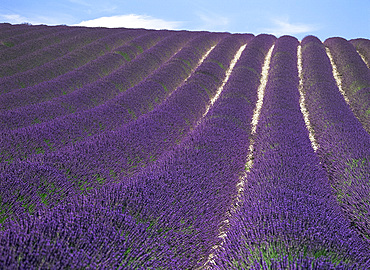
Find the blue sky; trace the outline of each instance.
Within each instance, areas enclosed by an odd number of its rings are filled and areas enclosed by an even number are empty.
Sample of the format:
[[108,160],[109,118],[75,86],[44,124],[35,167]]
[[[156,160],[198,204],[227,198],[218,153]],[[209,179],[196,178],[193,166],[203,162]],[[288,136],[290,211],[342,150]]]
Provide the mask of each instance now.
[[186,1],[168,0],[51,0],[34,1],[30,0],[2,0],[0,4],[0,22],[8,22],[14,24],[24,23],[54,25],[73,25],[134,28],[188,30],[200,30],[235,33],[269,33],[280,36],[285,34],[295,36],[300,40],[307,35],[315,35],[323,41],[329,37],[340,36],[347,39],[360,38],[370,38],[370,0],[281,0],[277,1],[269,0],[254,1],[248,0],[230,0],[226,1],[216,0],[190,0]]

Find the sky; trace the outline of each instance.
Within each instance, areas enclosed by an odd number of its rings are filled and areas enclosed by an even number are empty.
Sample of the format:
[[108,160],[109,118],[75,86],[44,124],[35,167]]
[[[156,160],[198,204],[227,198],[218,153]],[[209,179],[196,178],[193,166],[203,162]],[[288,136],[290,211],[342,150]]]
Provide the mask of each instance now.
[[262,0],[258,1],[246,0],[189,0],[185,1],[169,0],[51,0],[1,0],[0,5],[0,23],[9,23],[13,24],[28,23],[35,25],[75,25],[93,27],[114,27],[179,30],[243,33],[251,33],[255,35],[263,33],[273,34],[278,37],[284,35],[294,36],[301,40],[308,35],[314,35],[323,41],[330,37],[339,36],[347,39],[362,38],[370,39],[370,0]]

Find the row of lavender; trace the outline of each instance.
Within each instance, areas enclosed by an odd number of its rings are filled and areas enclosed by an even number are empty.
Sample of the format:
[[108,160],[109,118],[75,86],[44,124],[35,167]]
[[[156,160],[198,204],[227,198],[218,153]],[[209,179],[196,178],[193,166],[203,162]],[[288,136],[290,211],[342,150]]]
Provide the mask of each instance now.
[[45,30],[47,29],[51,31],[51,32],[55,31],[55,26],[53,29],[52,27],[48,27],[45,25],[36,26],[31,28],[27,25],[13,25],[6,23],[1,23],[0,26],[0,36],[2,48],[3,49],[7,48],[12,47],[16,44],[18,44],[33,38],[37,38],[43,35],[43,29]]
[[[2,163],[3,175],[3,187],[19,182],[17,190],[21,193],[22,200],[18,204],[30,204],[24,210],[32,212],[45,205],[52,206],[59,202],[60,193],[40,184],[31,184],[31,182],[41,183],[45,179],[60,189],[64,186],[74,185],[73,192],[79,192],[88,190],[107,181],[114,181],[122,173],[128,173],[132,170],[137,170],[151,161],[165,150],[175,144],[193,125],[200,113],[187,107],[191,102],[192,95],[189,95],[189,89],[193,89],[193,95],[202,95],[206,100],[198,99],[199,105],[204,104],[208,97],[206,92],[207,88],[211,97],[216,92],[217,86],[221,84],[223,75],[226,71],[213,61],[227,67],[233,55],[233,49],[225,45],[231,42],[225,39],[209,56],[205,61],[182,86],[163,103],[147,115],[128,125],[117,125],[115,131],[106,130],[98,136],[93,136],[80,143],[65,147],[59,143],[60,150],[48,154],[29,157],[26,162],[16,161],[9,164]],[[131,106],[133,113],[140,114],[142,109],[150,110],[145,102],[155,99],[153,94],[160,96],[162,100],[173,92],[183,79],[185,74],[181,75],[181,62],[174,59],[143,83],[136,88],[131,88],[133,95],[125,95],[116,106],[121,105]],[[192,46],[212,42],[221,37],[217,35],[211,39],[203,38],[196,39],[183,51],[179,52],[180,59],[185,56],[194,58],[189,64],[194,65],[197,54],[191,56]],[[127,123],[133,120],[129,110],[125,109],[114,119],[106,118],[116,124],[126,115]],[[185,114],[181,122],[170,119],[175,115],[168,110],[182,110]],[[13,201],[18,198],[13,196],[14,190],[8,189],[8,196],[3,195],[6,199],[8,204],[13,205]],[[34,135],[34,140],[38,140],[38,144],[46,144],[46,150],[51,142]],[[215,65],[220,69],[213,71],[215,78],[211,74],[202,74]],[[60,139],[59,128],[55,134],[46,133],[53,142],[55,137]],[[173,81],[165,81],[169,88],[164,88],[159,80],[166,80],[170,74]],[[236,36],[231,39],[236,41],[234,47],[245,38]],[[14,207],[11,212],[16,213],[23,209],[19,207]],[[140,95],[141,106],[134,97]],[[87,118],[94,115],[90,111],[89,115],[81,116]],[[138,151],[145,146],[149,151]],[[160,134],[150,134],[150,129]],[[148,92],[146,97],[143,92],[146,88]],[[115,104],[111,104],[104,109],[111,108]],[[11,147],[3,146],[11,152]],[[29,139],[27,132],[24,137]],[[167,124],[167,129],[162,128]],[[38,193],[37,197],[31,196]],[[138,163],[142,163],[138,169]],[[63,184],[59,181],[67,181]],[[23,171],[27,170],[26,176]],[[202,83],[204,89],[200,88]],[[15,139],[14,143],[18,143]],[[68,178],[72,180],[64,180]]]
[[[150,56],[165,53],[156,72],[154,67],[143,76],[137,76],[137,85],[127,84],[128,90],[101,101],[99,106],[89,105],[78,113],[61,115],[55,120],[3,132],[1,144],[3,161],[0,178],[4,179],[1,188],[1,220],[5,229],[0,238],[2,263],[8,266],[49,268],[75,266],[92,268],[155,269],[161,267],[183,269],[203,266],[213,249],[220,241],[217,234],[237,191],[235,186],[244,169],[249,141],[251,120],[257,97],[258,80],[264,57],[276,38],[263,35],[253,39],[250,35],[209,34],[187,35],[172,35],[142,54],[141,61],[125,77],[117,76],[101,81],[109,88],[109,79],[120,80],[122,90],[127,77],[140,67],[155,64],[144,60]],[[248,266],[261,267],[322,267],[353,268],[368,267],[366,236],[366,193],[361,193],[361,185],[366,186],[368,162],[368,138],[346,104],[341,110],[355,118],[356,132],[365,143],[346,142],[344,128],[328,117],[333,100],[326,100],[326,88],[318,85],[311,99],[312,82],[328,79],[337,98],[341,98],[331,74],[330,63],[322,70],[324,54],[313,57],[309,37],[302,42],[309,112],[315,112],[317,106],[324,111],[322,119],[313,113],[311,118],[318,141],[324,145],[317,154],[313,153],[298,105],[296,57],[293,52],[298,43],[293,38],[283,37],[277,41],[261,118],[257,132],[255,161],[250,184],[243,197],[244,203],[233,220],[224,250],[217,253],[214,267],[227,268]],[[364,158],[360,164],[356,163],[355,176],[363,180],[346,189],[347,194],[357,194],[345,204],[356,203],[357,213],[347,206],[343,211],[330,192],[342,175],[336,169],[345,164],[351,152]],[[202,120],[210,100],[214,97],[237,50],[244,42],[248,43],[219,99]],[[324,142],[337,143],[335,136],[346,143],[340,157],[329,162],[325,158],[333,147]],[[216,42],[220,42],[202,64],[193,72],[201,56]],[[327,132],[319,127],[330,120],[336,128]],[[304,237],[290,239],[290,234],[305,229]],[[327,223],[342,231],[337,236],[327,229]],[[329,173],[327,177],[318,162],[319,158]],[[22,249],[33,240],[33,251]],[[257,211],[260,215],[246,216],[245,211]],[[307,205],[317,212],[316,216],[306,209]],[[230,251],[230,247],[239,246],[238,251]],[[251,219],[254,226],[245,228]],[[271,193],[280,195],[269,200]],[[367,147],[361,152],[357,151],[360,146]],[[355,219],[356,215],[363,216],[362,220]],[[352,236],[347,242],[346,233]],[[335,218],[340,224],[335,223],[330,218]],[[318,235],[309,235],[314,230]],[[323,103],[317,104],[323,96]],[[310,157],[309,165],[304,163]],[[286,205],[287,211],[280,211]]]
[[[274,40],[272,36],[262,36],[252,41],[243,54],[221,96],[202,122],[173,150],[166,153],[156,165],[150,166],[126,183],[122,177],[119,184],[111,184],[87,197],[81,197],[66,205],[60,205],[38,219],[23,221],[21,227],[13,228],[21,237],[12,238],[15,244],[8,248],[10,257],[8,263],[25,267],[41,264],[43,260],[57,267],[66,267],[70,266],[100,268],[111,267],[154,269],[161,266],[178,269],[192,267],[205,256],[204,250],[208,250],[214,242],[219,222],[228,205],[233,192],[238,172],[244,167],[245,143],[249,140],[248,136],[253,108],[252,104],[256,102],[259,77],[264,56]],[[195,78],[189,78],[189,82],[175,92],[171,103],[156,113],[166,117],[166,111],[185,105],[189,106],[189,101],[198,101],[195,108],[187,109],[187,115],[179,115],[179,120],[171,122],[177,125],[187,125],[182,117],[187,117],[193,126],[201,117],[210,98],[206,96],[205,90],[195,85],[201,83],[214,95],[236,51],[250,36],[228,38],[221,42],[197,70]],[[21,250],[16,247],[35,237],[40,239],[40,243],[34,250],[43,255],[38,257],[32,252]],[[108,254],[109,240],[114,241],[115,245]],[[218,73],[204,75],[206,71],[211,72],[219,66]],[[243,83],[246,76],[253,83],[249,86]],[[148,116],[146,122],[148,130],[153,123]],[[15,255],[20,253],[24,259],[18,262]],[[228,185],[230,177],[234,179],[234,185]],[[72,210],[70,217],[65,216],[68,209]],[[218,207],[221,197],[224,207]],[[68,228],[58,225],[68,222]],[[49,255],[45,254],[47,249],[54,251]],[[209,226],[205,226],[205,219],[209,220]],[[245,114],[239,109],[244,109],[250,113]],[[198,99],[193,99],[193,95],[199,95]],[[69,255],[72,250],[75,257]],[[215,83],[214,76],[219,78]],[[145,141],[145,135],[140,137]],[[109,216],[115,216],[110,221]]]
[[62,33],[62,37],[69,33],[69,32],[74,30],[69,27],[63,26],[50,27],[40,26],[31,27],[26,25],[20,26],[13,26],[8,30],[2,30],[0,36],[2,44],[6,50],[2,50],[0,54],[0,62],[1,64],[5,62],[16,58],[33,52],[42,48],[56,43],[59,41],[58,36]]
[[[206,34],[200,36],[192,41],[165,63],[156,71],[135,86],[130,88],[131,82],[127,82],[131,76],[131,81],[141,79],[136,76],[141,74],[135,71],[143,65],[148,65],[150,59],[144,55],[136,65],[124,67],[121,72],[118,72],[109,77],[109,80],[104,80],[101,86],[105,83],[105,87],[109,87],[113,88],[112,81],[129,89],[103,104],[92,109],[60,117],[55,120],[8,132],[3,132],[1,137],[2,161],[6,161],[10,162],[14,159],[24,159],[31,155],[39,152],[46,153],[51,152],[98,133],[111,130],[117,128],[134,120],[141,115],[150,111],[163,102],[186,78],[195,67],[201,57],[209,48],[223,36],[217,35]],[[163,45],[158,48],[154,47],[147,52],[153,55],[163,53]],[[195,48],[201,48],[199,51]]]
[[[146,34],[139,31],[124,31],[102,37],[101,32],[90,31],[82,34],[80,30],[68,31],[75,35],[68,39],[63,39],[63,42],[45,48],[15,59],[0,66],[5,73],[7,68],[11,68],[19,72],[1,78],[1,92],[6,93],[11,92],[16,89],[22,89],[31,87],[43,82],[58,79],[59,76],[66,75],[71,72],[76,72],[77,67],[84,67],[84,65],[94,60],[99,61],[100,58],[123,43],[125,43],[140,35]],[[26,67],[22,69],[18,68],[18,64]],[[68,48],[67,42],[71,43],[72,47]],[[30,63],[30,67],[27,69],[27,63]],[[61,53],[56,54],[52,51],[57,51]],[[75,87],[72,83],[71,88]],[[41,59],[40,55],[44,56]],[[55,57],[57,54],[60,57]],[[90,72],[92,71],[90,66]],[[62,87],[57,85],[56,87]]]
[[[40,66],[43,64],[58,58],[78,48],[95,41],[103,36],[101,31],[84,31],[80,29],[74,29],[74,30],[58,32],[53,35],[57,42],[44,47],[31,53],[20,56],[19,55],[15,58],[2,63],[1,66],[0,77],[4,77],[9,76],[29,70]],[[21,50],[20,46],[16,46],[13,51],[17,55]],[[51,35],[46,36],[46,40],[53,40]]]
[[[358,42],[359,54],[356,50],[356,48],[349,42],[342,38],[329,38],[323,44],[330,49],[332,55],[340,77],[344,92],[349,99],[351,108],[358,119],[369,134],[370,134],[370,73],[365,61],[369,61],[367,54],[363,61],[359,53],[365,52],[366,52],[365,42]],[[369,54],[370,52],[370,47],[367,48]]]
[[[336,201],[330,184],[334,179],[328,179],[327,174],[320,164],[320,159],[313,150],[299,105],[297,58],[297,40],[291,37],[282,37],[276,42],[273,54],[260,118],[258,123],[254,145],[253,166],[246,178],[246,185],[242,204],[230,222],[230,226],[224,246],[217,251],[213,264],[215,268],[226,269],[366,269],[370,266],[369,241],[361,237]],[[311,42],[313,38],[307,37],[302,41],[304,81],[308,83],[305,87],[310,118],[317,136],[327,140],[327,134],[318,130],[315,119],[326,115],[320,109],[311,107],[310,101],[316,98],[315,105],[320,108],[335,105],[337,110],[340,103],[332,101],[326,102],[325,97],[336,93],[324,94],[327,89],[317,86],[323,79],[330,78],[334,81],[330,73],[323,73],[323,59],[328,60],[321,42],[317,42],[323,50],[321,54],[310,51],[313,47]],[[328,141],[335,144],[341,141],[336,133],[337,138],[331,137]],[[328,150],[327,145],[321,145],[320,153]],[[309,87],[313,81],[318,88]],[[339,91],[335,89],[339,97]]]
[[370,69],[370,41],[369,39],[361,38],[357,38],[359,39],[354,39],[350,40],[351,43],[356,49],[360,55],[364,60],[367,64],[367,65]]
[[[345,214],[351,222],[351,226],[370,241],[370,199],[369,195],[370,187],[370,135],[352,111],[350,106],[346,103],[343,97],[339,92],[335,81],[332,76],[332,68],[325,51],[324,45],[315,37],[310,37],[303,40],[302,45],[305,49],[302,54],[303,62],[304,88],[306,92],[306,101],[308,109],[310,113],[310,121],[314,129],[317,142],[320,146],[317,153],[322,163],[328,174],[329,179],[339,205],[343,208]],[[361,100],[365,105],[369,106],[369,99]],[[315,84],[310,83],[314,80]]]
[[[127,90],[131,86],[135,85],[156,69],[171,56],[164,53],[167,50],[172,53],[176,52],[190,37],[187,33],[181,34],[171,35],[152,50],[149,50],[133,61],[123,65],[122,67],[96,81],[87,84],[80,88],[75,88],[73,83],[70,88],[67,83],[78,77],[80,82],[89,80],[85,74],[91,74],[91,71],[99,71],[102,67],[101,63],[91,70],[78,70],[67,75],[54,81],[43,84],[34,88],[22,89],[20,94],[26,95],[30,89],[30,94],[36,94],[37,98],[32,98],[23,106],[17,104],[17,95],[12,93],[4,98],[4,104],[8,101],[12,101],[16,108],[0,112],[1,122],[4,130],[15,129],[27,126],[33,123],[43,122],[78,111],[89,109],[101,104],[117,95],[119,92]],[[115,58],[118,59],[118,67],[123,60],[123,56],[116,54]],[[108,58],[105,67],[108,71],[113,59]],[[153,42],[152,38],[147,36],[146,39],[148,43]],[[39,100],[39,103],[32,104],[32,100]],[[65,85],[65,87],[60,87],[60,84]],[[145,68],[142,67],[145,61]],[[93,73],[96,77],[99,74]],[[32,105],[25,105],[30,102]]]
[[[103,73],[109,73],[110,69],[105,66],[108,62],[112,69],[116,60],[118,65],[122,59],[108,54],[104,59],[98,58],[101,60],[95,62],[90,66],[85,66],[83,68],[73,72],[73,74],[68,73],[66,78],[60,78],[60,76],[55,80],[58,82],[48,82],[33,88],[29,89],[29,93],[34,97],[29,99],[24,99],[20,102],[22,96],[24,92],[23,89],[19,89],[16,93],[13,92],[8,95],[3,95],[0,101],[3,105],[4,108],[12,108],[25,105],[30,103],[39,102],[53,98],[56,95],[65,95],[77,87],[81,87],[85,83],[92,79],[94,81]],[[9,127],[11,128],[16,128],[23,125],[19,123],[13,118],[22,118],[22,113],[12,111],[2,116],[5,127],[9,122],[16,127]],[[355,104],[357,109],[361,106],[361,98],[366,97],[367,92],[365,86],[367,85],[368,77],[367,79],[354,82],[361,91],[362,94],[356,96],[357,103]],[[361,112],[355,115],[362,120],[363,125],[366,125],[368,118],[368,110],[365,109],[369,106],[362,106]],[[106,43],[107,46],[119,37],[123,35],[119,32],[114,34],[110,34],[108,39],[104,39],[100,40],[100,44]],[[33,74],[26,81],[31,81],[30,78],[35,79],[41,74],[45,74],[47,70],[58,70],[50,66],[46,66],[44,65],[42,70],[37,73],[39,74]],[[63,102],[64,111],[73,112],[77,109],[67,103]],[[44,120],[34,117],[31,122],[27,117],[22,122],[38,123]],[[13,83],[20,80],[13,78],[7,78],[9,82]],[[61,90],[54,93],[50,94],[50,88]],[[58,62],[58,66],[69,66],[64,62]],[[126,52],[117,51],[123,54],[125,58],[129,58]],[[0,83],[7,89],[11,88],[3,82]],[[354,55],[344,55],[349,59]],[[367,74],[362,72],[364,70],[357,72],[357,74]],[[9,113],[13,115],[13,117],[8,117]],[[90,52],[92,48],[88,47]],[[79,58],[78,55],[73,58]],[[69,31],[73,33],[77,31]],[[87,73],[91,76],[86,76]],[[50,114],[50,111],[45,112]],[[353,76],[356,78],[359,76]],[[29,108],[23,108],[26,110]]]

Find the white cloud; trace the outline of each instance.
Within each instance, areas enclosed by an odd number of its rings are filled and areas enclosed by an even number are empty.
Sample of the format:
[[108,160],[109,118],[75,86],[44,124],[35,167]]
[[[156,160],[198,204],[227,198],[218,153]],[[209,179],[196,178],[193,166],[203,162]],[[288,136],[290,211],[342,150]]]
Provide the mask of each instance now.
[[209,31],[225,31],[230,22],[229,18],[214,13],[208,12],[207,13],[198,11],[196,14],[202,22],[200,26],[200,27],[194,30]]
[[25,17],[21,15],[17,14],[0,14],[0,20],[8,23],[15,24],[29,23],[33,25],[38,25],[42,24],[49,25],[56,25],[61,24],[58,18],[49,17],[45,16],[38,16],[30,18],[31,17]]
[[115,28],[116,27],[134,28],[157,29],[155,30],[165,29],[178,30],[182,23],[177,21],[167,21],[149,16],[143,15],[130,14],[128,15],[121,15],[106,17],[102,17],[95,19],[84,21],[78,24],[73,25],[76,26],[101,27]]
[[309,24],[296,23],[294,24],[288,22],[290,21],[287,18],[283,19],[274,19],[271,21],[275,24],[273,28],[266,28],[262,30],[264,32],[275,35],[275,36],[290,35],[305,33],[316,31],[319,27]]
[[13,24],[19,24],[27,22],[28,23],[32,23],[27,18],[17,14],[9,14],[7,15],[0,15],[0,19],[6,22]]

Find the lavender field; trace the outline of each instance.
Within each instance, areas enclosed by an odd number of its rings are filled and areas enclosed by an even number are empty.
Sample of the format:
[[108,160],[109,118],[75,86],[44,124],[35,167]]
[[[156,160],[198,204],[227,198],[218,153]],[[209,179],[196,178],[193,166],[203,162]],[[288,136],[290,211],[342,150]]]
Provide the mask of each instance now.
[[32,25],[2,23],[0,27],[0,269],[370,269],[370,40],[361,38],[350,40],[334,37],[321,41],[312,35],[300,41],[291,36],[283,36],[184,31]]

